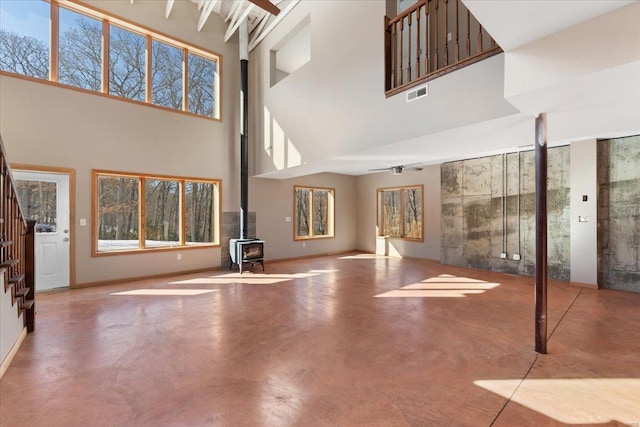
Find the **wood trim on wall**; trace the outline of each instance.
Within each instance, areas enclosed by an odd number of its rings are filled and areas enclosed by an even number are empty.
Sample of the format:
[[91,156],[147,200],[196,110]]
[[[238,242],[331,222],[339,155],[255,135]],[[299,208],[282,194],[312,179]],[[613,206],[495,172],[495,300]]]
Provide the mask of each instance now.
[[20,170],[34,172],[39,172],[59,174],[64,174],[69,176],[69,207],[70,223],[69,234],[70,244],[69,248],[70,252],[69,267],[69,288],[74,287],[76,282],[76,216],[75,212],[76,200],[76,170],[72,168],[58,167],[13,163],[9,166],[14,170]]

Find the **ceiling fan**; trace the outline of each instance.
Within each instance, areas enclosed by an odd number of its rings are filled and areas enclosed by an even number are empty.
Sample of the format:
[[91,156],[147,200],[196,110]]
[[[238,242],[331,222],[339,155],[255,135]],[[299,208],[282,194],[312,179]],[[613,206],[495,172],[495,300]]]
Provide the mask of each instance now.
[[423,170],[423,168],[419,166],[416,165],[418,164],[412,164],[410,165],[402,165],[383,168],[371,169],[368,170],[371,171],[391,171],[393,175],[397,175],[402,174],[403,170],[419,171]]
[[248,0],[252,3],[270,13],[275,16],[276,16],[280,13],[280,9],[276,6],[269,0]]

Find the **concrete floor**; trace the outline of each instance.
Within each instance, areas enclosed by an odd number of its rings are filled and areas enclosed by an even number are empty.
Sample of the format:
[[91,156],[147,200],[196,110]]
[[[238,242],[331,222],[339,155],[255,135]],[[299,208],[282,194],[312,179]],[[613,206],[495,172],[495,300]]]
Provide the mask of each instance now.
[[37,331],[28,335],[0,384],[0,426],[353,426],[493,426],[617,425],[640,426],[640,294],[582,288],[549,282],[549,355],[537,355],[534,351],[533,279],[445,266],[436,263],[354,254],[266,264],[266,272],[238,274],[224,271],[126,283],[112,286],[38,294]]

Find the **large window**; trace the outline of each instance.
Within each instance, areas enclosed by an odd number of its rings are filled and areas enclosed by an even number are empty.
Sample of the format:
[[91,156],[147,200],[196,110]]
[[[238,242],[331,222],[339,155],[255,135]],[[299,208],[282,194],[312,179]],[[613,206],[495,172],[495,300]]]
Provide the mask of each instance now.
[[423,185],[406,187],[377,189],[377,203],[378,235],[403,238],[415,240],[423,240]]
[[157,176],[150,176],[104,171],[93,171],[95,201],[94,206],[94,254],[160,249],[167,248],[217,245],[219,237],[218,228],[219,218],[220,180],[203,180],[188,178]]
[[50,7],[48,3],[43,1],[0,1],[0,69],[21,75],[43,79],[49,79],[50,44],[49,37],[49,27]]
[[303,187],[296,186],[294,189],[294,239],[325,238],[334,236],[334,190],[330,189]]
[[216,119],[220,119],[219,89],[220,83],[218,55],[102,12],[89,6],[71,1],[51,0],[0,1],[0,71],[49,81],[70,87],[99,93],[141,103]]

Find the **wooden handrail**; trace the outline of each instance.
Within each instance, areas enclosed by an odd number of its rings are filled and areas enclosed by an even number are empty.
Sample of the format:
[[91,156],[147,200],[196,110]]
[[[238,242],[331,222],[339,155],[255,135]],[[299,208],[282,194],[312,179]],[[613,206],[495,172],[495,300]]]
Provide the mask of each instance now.
[[419,0],[413,5],[393,18],[385,17],[385,92],[388,97],[447,73],[502,52],[502,50],[460,0]]
[[2,243],[0,251],[0,263],[5,271],[4,292],[11,292],[12,304],[18,303],[18,314],[25,313],[24,320],[28,332],[33,332],[35,323],[35,221],[27,221],[20,206],[16,184],[11,173],[2,137],[0,137],[0,239]]

